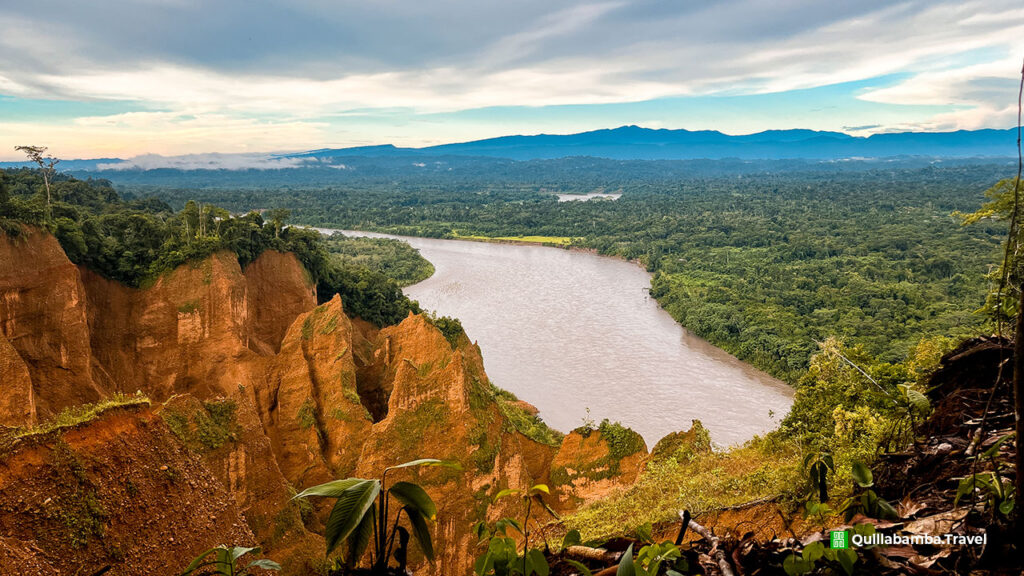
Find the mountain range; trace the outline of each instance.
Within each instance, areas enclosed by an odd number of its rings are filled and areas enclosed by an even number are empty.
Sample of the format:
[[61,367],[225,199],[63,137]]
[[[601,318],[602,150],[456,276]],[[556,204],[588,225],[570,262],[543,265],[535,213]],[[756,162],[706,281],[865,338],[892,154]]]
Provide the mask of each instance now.
[[[862,137],[839,132],[799,129],[766,131],[744,135],[730,135],[711,130],[652,129],[635,126],[623,126],[566,135],[517,135],[415,148],[386,145],[319,149],[293,153],[255,155],[221,154],[201,154],[172,157],[149,155],[131,159],[108,158],[64,161],[60,168],[73,171],[144,170],[155,168],[174,168],[182,170],[209,169],[294,168],[339,164],[343,158],[402,158],[473,157],[498,158],[518,161],[575,157],[593,157],[617,160],[762,159],[796,159],[829,160],[902,157],[972,158],[1016,156],[1016,129],[961,130],[952,132],[917,132],[883,133]],[[21,166],[21,162],[4,162],[0,167]]]
[[713,159],[724,158],[759,159],[836,159],[862,157],[926,156],[949,157],[1002,157],[1014,155],[1016,130],[981,130],[931,133],[919,132],[889,133],[861,137],[835,132],[798,129],[765,131],[746,135],[729,135],[716,131],[697,131],[641,128],[635,125],[567,135],[517,135],[419,148],[398,148],[391,145],[318,150],[286,155],[293,158],[305,157],[410,156],[437,156],[448,155],[496,157],[517,160],[550,159],[577,156],[586,156],[625,160]]

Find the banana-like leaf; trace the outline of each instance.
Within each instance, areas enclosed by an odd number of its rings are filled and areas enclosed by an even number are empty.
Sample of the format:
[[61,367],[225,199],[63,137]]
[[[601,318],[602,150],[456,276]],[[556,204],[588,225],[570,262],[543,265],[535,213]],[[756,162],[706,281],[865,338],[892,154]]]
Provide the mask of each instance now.
[[412,532],[420,546],[426,558],[432,563],[434,560],[434,551],[431,536],[427,522],[424,516],[417,510],[410,509],[408,507],[404,508],[413,528]]
[[258,559],[248,564],[248,568],[260,568],[264,570],[271,571],[281,571],[281,566],[277,563],[268,559]]
[[232,561],[236,561],[242,556],[248,553],[253,552],[259,552],[261,548],[257,547],[248,548],[244,547],[233,547],[228,549],[230,552],[230,556]]
[[341,493],[328,518],[325,529],[325,535],[328,555],[342,541],[347,539],[352,532],[357,528],[372,507],[380,491],[380,480],[363,480]]
[[389,494],[393,496],[407,508],[417,510],[430,521],[436,520],[437,513],[437,509],[435,504],[429,495],[418,485],[408,482],[397,482],[388,489]]
[[310,496],[338,498],[348,489],[362,482],[366,482],[367,480],[357,478],[346,478],[348,479],[336,480],[308,488],[293,497],[293,499],[310,497]]
[[372,538],[373,532],[376,525],[376,507],[371,506],[357,527],[348,538],[348,555],[346,559],[349,567],[354,567],[366,550]]
[[205,551],[194,559],[180,576],[187,576],[194,572],[199,567],[204,564],[205,557],[222,549],[221,547],[215,547]]
[[455,469],[461,469],[461,465],[458,464],[458,462],[441,460],[439,459],[425,458],[423,459],[419,459],[393,466],[386,468],[385,471],[416,466],[426,466],[430,467],[437,466],[445,467]]

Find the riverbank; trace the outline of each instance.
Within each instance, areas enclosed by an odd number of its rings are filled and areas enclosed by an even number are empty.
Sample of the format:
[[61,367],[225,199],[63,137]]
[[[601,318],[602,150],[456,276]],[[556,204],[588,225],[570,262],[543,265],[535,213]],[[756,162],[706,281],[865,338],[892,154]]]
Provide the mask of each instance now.
[[642,267],[624,260],[570,247],[556,250],[537,244],[394,236],[375,232],[340,230],[345,233],[405,240],[435,265],[435,276],[405,289],[405,295],[438,314],[459,317],[468,334],[480,344],[492,382],[537,406],[546,422],[558,430],[570,431],[588,420],[614,419],[639,431],[651,445],[666,434],[688,427],[692,419],[702,419],[718,445],[737,444],[774,428],[788,410],[793,389],[683,329],[649,294],[651,276]]

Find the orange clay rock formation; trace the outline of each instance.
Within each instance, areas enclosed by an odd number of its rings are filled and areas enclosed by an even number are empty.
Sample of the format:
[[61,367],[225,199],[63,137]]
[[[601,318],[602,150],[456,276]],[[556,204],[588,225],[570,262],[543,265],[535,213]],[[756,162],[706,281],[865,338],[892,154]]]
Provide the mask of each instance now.
[[584,426],[574,430],[564,438],[551,466],[550,481],[556,501],[553,506],[557,511],[572,511],[581,505],[605,496],[613,489],[632,484],[639,474],[648,456],[645,442],[639,434],[618,424],[603,421],[598,427]]
[[[36,409],[40,417],[51,416],[65,406],[96,401],[104,394],[93,380],[84,288],[76,267],[68,260],[56,239],[48,233],[28,229],[16,238],[0,234],[0,333],[15,349],[27,368],[31,378]],[[7,395],[9,389],[18,389],[18,378],[9,383],[5,370],[0,394]]]
[[116,567],[111,574],[153,574],[176,573],[184,561],[221,542],[254,545],[256,540],[231,496],[198,457],[182,446],[159,418],[145,405],[111,409],[94,418],[66,427],[4,440],[0,462],[0,573],[28,576],[38,574],[96,574],[106,566]]
[[[473,523],[519,512],[515,498],[491,505],[491,497],[502,489],[550,482],[556,490],[558,508],[565,511],[635,478],[646,449],[635,433],[615,426],[571,434],[559,450],[556,434],[530,439],[516,427],[533,416],[524,405],[501,396],[488,382],[479,348],[463,334],[451,335],[454,345],[424,315],[411,315],[399,325],[381,329],[347,315],[338,296],[319,306],[307,272],[292,255],[268,251],[242,271],[234,255],[224,252],[178,268],[143,289],[129,288],[71,264],[53,237],[33,230],[18,239],[0,235],[0,425],[24,425],[51,417],[63,408],[122,393],[142,392],[165,406],[118,420],[125,429],[169,428],[174,439],[160,449],[188,451],[196,474],[212,475],[247,523],[239,533],[223,532],[219,543],[248,544],[249,529],[270,557],[284,564],[284,575],[310,573],[323,558],[322,529],[330,501],[301,509],[290,495],[311,485],[346,476],[377,477],[387,466],[426,456],[457,461],[462,469],[408,469],[391,473],[389,481],[418,478],[439,505],[435,544],[439,559],[432,567],[413,557],[419,574],[469,574],[476,550]],[[71,561],[91,562],[104,556],[91,545],[84,553],[53,537],[35,538],[24,527],[47,521],[41,503],[32,504],[38,519],[23,518],[23,527],[0,523],[0,561],[37,552],[65,574]],[[185,500],[166,497],[149,517],[126,515],[116,530],[161,534],[177,525],[166,520],[197,512],[177,509]],[[120,463],[143,466],[147,448],[125,445],[110,435],[96,434],[95,449],[111,451],[110,475]],[[113,492],[96,524],[113,531],[113,518],[135,505],[126,497],[121,505]],[[150,546],[129,538],[110,554],[144,554]],[[14,478],[9,456],[0,455],[0,484]],[[176,567],[190,558],[178,548],[166,565]],[[121,574],[147,574],[135,560],[122,568]],[[186,540],[197,543],[204,527]]]

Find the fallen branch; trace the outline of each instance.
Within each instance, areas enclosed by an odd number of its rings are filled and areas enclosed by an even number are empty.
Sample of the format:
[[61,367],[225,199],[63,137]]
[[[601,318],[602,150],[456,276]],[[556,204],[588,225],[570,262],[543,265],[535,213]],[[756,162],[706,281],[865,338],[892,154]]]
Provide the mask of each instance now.
[[[712,545],[710,556],[716,561],[723,576],[735,576],[735,572],[732,567],[725,552],[719,548],[720,541],[718,537],[713,535],[708,529],[702,526],[692,519],[688,519],[687,527],[701,536]],[[690,517],[688,511],[679,511],[679,515],[681,519]]]
[[581,560],[605,563],[616,563],[622,558],[623,552],[612,552],[602,548],[595,548],[579,545],[574,545],[566,548],[564,552],[565,556],[577,560]]

